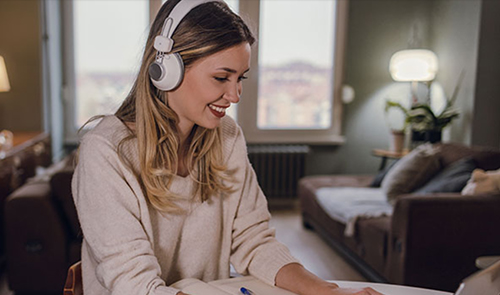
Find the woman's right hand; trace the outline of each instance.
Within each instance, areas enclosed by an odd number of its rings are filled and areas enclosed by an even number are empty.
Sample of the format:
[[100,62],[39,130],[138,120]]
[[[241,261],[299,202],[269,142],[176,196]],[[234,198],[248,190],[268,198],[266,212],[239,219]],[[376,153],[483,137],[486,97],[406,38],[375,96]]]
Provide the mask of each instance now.
[[[369,288],[354,289],[356,288],[335,288],[333,292],[330,294],[341,295],[382,295],[384,294],[380,293],[373,289],[368,287]],[[190,295],[182,292],[179,292],[175,295]]]
[[367,288],[338,288],[334,290],[331,294],[340,295],[384,295],[369,287],[365,287]]
[[315,286],[314,290],[308,290],[302,294],[306,295],[362,295],[384,295],[370,287],[360,288],[343,288],[339,287],[336,283],[328,282],[325,281]]

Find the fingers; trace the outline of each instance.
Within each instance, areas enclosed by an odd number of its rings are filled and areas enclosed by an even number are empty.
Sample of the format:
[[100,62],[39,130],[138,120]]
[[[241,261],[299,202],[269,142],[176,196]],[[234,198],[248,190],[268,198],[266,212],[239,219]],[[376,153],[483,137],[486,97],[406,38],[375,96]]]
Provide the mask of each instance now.
[[368,293],[370,295],[383,295],[383,294],[375,290],[370,287],[366,287],[368,288],[364,288]]
[[331,294],[340,295],[385,295],[377,291],[372,288],[368,287],[365,288],[358,289],[346,288],[340,288],[336,289],[334,293]]

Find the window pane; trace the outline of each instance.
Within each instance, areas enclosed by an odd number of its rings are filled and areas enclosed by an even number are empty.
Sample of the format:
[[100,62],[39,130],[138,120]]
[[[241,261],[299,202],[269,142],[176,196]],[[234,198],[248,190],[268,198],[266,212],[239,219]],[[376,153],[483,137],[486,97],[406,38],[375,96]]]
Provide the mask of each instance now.
[[149,0],[102,0],[98,1],[74,0],[75,50],[76,84],[77,127],[81,125],[94,115],[113,113],[119,106],[129,91],[131,87],[140,64],[142,51],[147,36],[149,5]]
[[286,0],[261,0],[260,13],[259,82],[258,113],[257,124],[260,129],[328,129],[331,123],[333,79],[333,64],[335,0],[310,0],[306,1]]

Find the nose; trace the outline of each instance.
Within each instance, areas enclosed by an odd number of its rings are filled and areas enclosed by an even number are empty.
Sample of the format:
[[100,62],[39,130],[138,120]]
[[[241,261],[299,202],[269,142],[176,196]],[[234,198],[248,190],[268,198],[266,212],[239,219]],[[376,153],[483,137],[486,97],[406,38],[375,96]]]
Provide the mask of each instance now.
[[241,82],[239,82],[235,85],[231,83],[227,83],[230,84],[226,90],[224,96],[226,99],[232,103],[238,103],[240,99],[240,96],[242,92],[242,87]]

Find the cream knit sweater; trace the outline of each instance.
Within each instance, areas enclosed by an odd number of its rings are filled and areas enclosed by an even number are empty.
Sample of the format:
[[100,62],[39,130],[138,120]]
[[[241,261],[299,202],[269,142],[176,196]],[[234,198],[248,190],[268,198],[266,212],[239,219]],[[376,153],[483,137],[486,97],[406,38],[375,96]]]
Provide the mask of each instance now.
[[83,283],[85,295],[110,294],[124,295],[175,294],[180,291],[167,285],[184,278],[196,278],[206,281],[229,278],[230,262],[238,273],[252,275],[272,285],[280,268],[297,260],[292,257],[287,248],[274,239],[274,230],[267,227],[270,216],[265,198],[257,182],[255,174],[248,160],[245,141],[240,128],[228,116],[221,121],[223,139],[223,152],[228,168],[236,171],[234,176],[237,181],[233,186],[236,190],[231,194],[215,196],[206,202],[192,200],[193,179],[176,176],[170,189],[186,198],[180,204],[188,213],[176,215],[160,213],[149,204],[136,177],[139,168],[136,138],[125,145],[124,151],[133,168],[132,170],[120,160],[117,153],[117,144],[131,132],[116,116],[107,116],[91,131],[86,134],[81,141],[79,160],[72,183],[73,194],[84,237],[82,250]]

